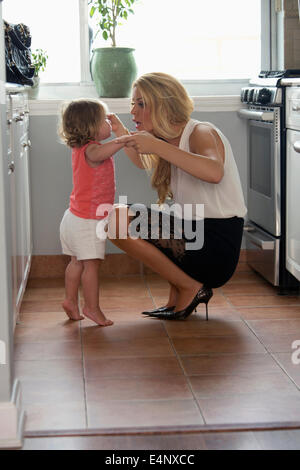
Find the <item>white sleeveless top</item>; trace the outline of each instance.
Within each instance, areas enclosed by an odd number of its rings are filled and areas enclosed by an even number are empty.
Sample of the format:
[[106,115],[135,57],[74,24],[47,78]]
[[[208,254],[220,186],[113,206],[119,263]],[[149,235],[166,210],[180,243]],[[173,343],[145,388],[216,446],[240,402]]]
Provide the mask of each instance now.
[[[223,143],[225,151],[224,171],[224,175],[221,181],[217,184],[206,182],[189,174],[183,170],[171,164],[171,188],[173,195],[173,201],[178,204],[183,208],[184,204],[190,205],[193,204],[193,218],[197,218],[195,204],[204,204],[204,218],[230,218],[235,216],[244,217],[247,211],[245,204],[239,175],[230,144],[227,138],[223,135],[221,131],[212,124],[204,122],[200,124],[206,124],[216,130]],[[194,128],[200,121],[191,119],[187,124],[180,139],[179,148],[188,152],[190,151],[189,140]]]

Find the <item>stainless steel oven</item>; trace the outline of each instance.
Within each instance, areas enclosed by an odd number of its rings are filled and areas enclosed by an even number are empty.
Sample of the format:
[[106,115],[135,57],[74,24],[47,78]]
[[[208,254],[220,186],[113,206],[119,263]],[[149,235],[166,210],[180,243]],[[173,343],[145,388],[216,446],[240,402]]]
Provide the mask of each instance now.
[[248,264],[274,285],[281,288],[281,293],[294,288],[297,284],[285,267],[285,221],[286,215],[285,210],[286,188],[285,182],[286,174],[285,135],[285,91],[281,84],[282,72],[262,72],[259,78],[250,82],[250,86],[242,90],[241,97],[244,107],[239,110],[239,116],[248,121],[248,221],[245,227],[245,234]]
[[253,115],[251,109],[248,110],[249,125],[248,172],[249,177],[248,184],[248,215],[251,220],[268,232],[276,236],[280,236],[280,201],[281,197],[280,182],[280,109],[276,108],[261,108],[259,116]]

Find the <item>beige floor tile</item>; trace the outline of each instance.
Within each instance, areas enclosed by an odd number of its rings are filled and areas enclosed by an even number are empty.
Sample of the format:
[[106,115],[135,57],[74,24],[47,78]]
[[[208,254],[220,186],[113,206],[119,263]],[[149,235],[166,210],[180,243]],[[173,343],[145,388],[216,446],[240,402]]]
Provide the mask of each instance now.
[[217,353],[228,354],[266,353],[265,348],[254,335],[252,336],[247,335],[245,336],[221,336],[199,337],[173,338],[172,342],[176,351],[180,355],[190,355],[213,354]]
[[80,341],[80,332],[78,322],[69,322],[63,326],[45,327],[39,327],[35,328],[31,327],[17,326],[15,329],[15,343],[39,343],[48,342],[55,341],[53,342],[76,341]]
[[62,301],[64,298],[65,292],[65,288],[63,287],[44,287],[36,288],[38,287],[33,287],[31,288],[27,288],[25,292],[23,297],[23,301],[36,301],[40,302],[42,298],[44,303],[44,301],[53,300],[58,300]]
[[139,313],[144,310],[152,310],[155,306],[151,298],[149,297],[138,297],[130,296],[126,297],[102,296],[100,296],[100,304],[101,308],[107,311],[115,309],[119,311],[123,310],[124,311],[128,310],[135,311]]
[[162,322],[138,321],[140,322],[121,323],[103,328],[90,324],[90,326],[82,327],[82,337],[85,344],[92,342],[99,342],[106,341],[104,342],[119,341],[126,341],[139,340],[145,338],[156,338],[165,337],[166,335]]
[[52,404],[52,405],[64,403],[75,402],[83,404],[84,402],[84,383],[83,378],[73,379],[68,379],[64,378],[59,380],[53,379],[52,380],[46,379],[38,380],[40,379],[28,380],[29,379],[22,380],[22,403],[27,406],[27,405],[48,404]]
[[78,359],[62,359],[60,360],[55,360],[41,361],[37,360],[29,361],[30,360],[15,361],[15,375],[22,380],[26,379],[31,380],[37,379],[38,380],[50,380],[77,379],[83,377],[83,372],[82,361]]
[[[238,311],[234,308],[214,307],[210,307],[208,313],[209,321],[241,321],[241,317]],[[196,314],[195,312],[189,317],[189,321],[194,320],[205,320],[205,305],[200,305],[197,309]]]
[[225,296],[230,295],[237,295],[235,294],[241,295],[245,294],[246,295],[259,295],[263,294],[270,295],[276,295],[278,290],[267,282],[263,283],[252,283],[246,282],[244,283],[236,283],[228,284],[222,287],[222,290]]
[[275,359],[276,359],[285,371],[297,385],[300,389],[300,350],[299,345],[297,349],[290,350],[292,351],[288,353],[278,353],[274,354]]
[[127,341],[110,341],[84,343],[84,354],[85,358],[89,359],[103,357],[107,358],[112,357],[139,357],[174,356],[174,353],[168,338],[152,338],[136,339],[129,342]]
[[237,283],[247,283],[245,282],[260,284],[264,284],[265,280],[259,275],[253,271],[246,272],[238,271],[236,272],[235,272],[231,279],[226,283],[226,286]]
[[217,355],[190,356],[182,357],[181,360],[185,372],[188,376],[199,375],[221,375],[225,373],[228,375],[251,376],[254,381],[256,375],[275,373],[279,373],[281,370],[277,363],[269,354],[237,354],[227,355],[215,354]]
[[20,360],[25,361],[36,360],[43,361],[59,359],[81,359],[82,355],[81,345],[79,341],[72,342],[70,341],[60,342],[53,342],[29,343],[16,343],[14,349],[14,356],[15,360]]
[[272,335],[287,335],[299,332],[299,340],[300,338],[300,319],[278,319],[280,320],[273,319],[268,320],[252,320],[248,321],[249,325],[253,328],[257,335],[261,336]]
[[267,432],[259,431],[255,432],[255,437],[258,442],[260,446],[263,450],[300,450],[300,430],[291,430],[287,430],[271,431]]
[[26,290],[28,289],[35,288],[39,289],[48,288],[64,288],[65,282],[64,278],[62,277],[60,278],[29,278],[27,283],[27,287]]
[[261,335],[260,338],[261,341],[270,353],[289,353],[292,355],[293,350],[292,346],[293,342],[299,340],[300,336],[299,332],[295,332],[294,334],[274,335],[273,334]]
[[115,428],[138,427],[160,426],[203,425],[203,420],[194,400],[151,400],[147,401],[104,401],[101,403],[88,402],[88,424],[89,428]]
[[25,433],[28,431],[63,430],[67,429],[72,430],[80,430],[86,428],[86,419],[84,402],[64,402],[64,403],[33,405],[26,405],[26,412],[27,416],[25,424]]
[[229,397],[202,399],[198,399],[199,405],[207,424],[234,423],[270,423],[296,421],[300,420],[300,391],[293,393],[273,393],[247,394],[233,395]]
[[222,320],[209,320],[207,321],[192,321],[188,320],[182,321],[164,321],[165,327],[168,333],[171,338],[186,337],[190,338],[197,337],[220,336],[253,336],[253,334],[247,325],[241,321],[235,321],[231,322]]
[[65,312],[37,312],[35,313],[24,313],[20,314],[17,325],[21,326],[29,328],[29,327],[36,328],[44,328],[55,327],[60,328],[69,327],[76,324],[68,318]]
[[63,312],[62,305],[61,307],[62,299],[52,299],[45,300],[45,301],[41,299],[42,300],[24,300],[22,303],[20,311],[21,313],[50,312]]
[[231,432],[221,433],[203,433],[204,446],[206,450],[259,450],[261,449],[255,437],[255,433],[249,432]]
[[236,307],[253,307],[258,306],[256,307],[279,306],[277,307],[283,306],[296,305],[300,307],[300,297],[292,296],[267,295],[266,295],[227,295],[227,299],[229,303]]
[[158,377],[150,377],[110,378],[104,377],[92,380],[88,380],[86,384],[87,402],[102,402],[106,400],[166,400],[189,399],[193,398],[188,382],[184,376],[170,376],[164,377],[160,376]]
[[100,357],[96,359],[85,359],[85,376],[87,380],[108,377],[144,377],[151,376],[158,377],[163,376],[163,377],[183,375],[183,371],[177,359],[178,358],[165,356],[163,357],[136,357],[114,358],[110,357],[109,360]]
[[277,373],[261,374],[255,374],[255,381],[253,376],[249,375],[212,375],[194,376],[190,377],[190,382],[194,393],[197,398],[219,398],[227,396],[229,397],[239,394],[251,393],[272,392],[274,389],[283,393],[293,392],[297,390],[294,384],[290,380],[287,375],[279,371]]
[[266,319],[264,320],[277,319],[283,319],[281,320],[290,319],[300,319],[300,306],[284,306],[282,307],[261,307],[243,308],[239,307],[236,311],[243,319],[248,320],[259,320]]

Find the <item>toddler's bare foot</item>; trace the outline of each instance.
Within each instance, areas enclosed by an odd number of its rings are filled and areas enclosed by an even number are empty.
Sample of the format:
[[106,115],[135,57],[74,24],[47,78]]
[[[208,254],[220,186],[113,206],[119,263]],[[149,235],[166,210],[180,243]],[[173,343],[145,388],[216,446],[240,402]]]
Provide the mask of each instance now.
[[92,311],[86,307],[84,307],[83,310],[83,314],[88,318],[93,321],[100,326],[109,326],[113,325],[113,321],[110,320],[106,318],[104,314],[102,313],[100,309],[98,309],[94,311]]
[[79,311],[78,304],[69,300],[65,299],[63,303],[62,302],[62,306],[69,319],[75,321],[83,320],[84,318],[85,317],[81,316]]

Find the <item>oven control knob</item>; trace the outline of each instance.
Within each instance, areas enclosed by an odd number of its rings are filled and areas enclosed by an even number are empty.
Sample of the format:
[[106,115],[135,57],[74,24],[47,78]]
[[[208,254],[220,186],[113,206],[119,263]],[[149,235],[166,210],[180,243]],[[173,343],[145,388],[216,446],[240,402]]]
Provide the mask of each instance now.
[[271,100],[272,94],[270,90],[266,88],[262,88],[259,92],[257,100],[260,104],[268,104]]
[[241,101],[245,103],[247,103],[248,93],[249,89],[248,91],[248,88],[243,88],[241,92]]
[[248,96],[248,103],[252,103],[253,102],[254,94],[255,89],[254,88],[250,88],[252,89],[249,89]]

